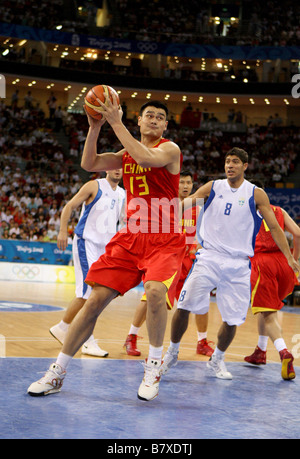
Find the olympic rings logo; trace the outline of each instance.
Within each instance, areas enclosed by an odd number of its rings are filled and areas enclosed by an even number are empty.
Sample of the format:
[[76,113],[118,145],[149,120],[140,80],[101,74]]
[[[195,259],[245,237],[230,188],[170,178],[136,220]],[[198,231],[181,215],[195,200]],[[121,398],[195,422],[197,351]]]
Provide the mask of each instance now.
[[156,43],[146,42],[138,42],[137,45],[138,49],[143,53],[153,53],[157,50],[158,46]]
[[39,272],[40,274],[40,270],[39,268],[35,266],[31,267],[27,266],[20,266],[16,265],[18,266],[14,266],[12,270],[14,274],[18,277],[19,280],[27,279],[31,280],[38,276]]

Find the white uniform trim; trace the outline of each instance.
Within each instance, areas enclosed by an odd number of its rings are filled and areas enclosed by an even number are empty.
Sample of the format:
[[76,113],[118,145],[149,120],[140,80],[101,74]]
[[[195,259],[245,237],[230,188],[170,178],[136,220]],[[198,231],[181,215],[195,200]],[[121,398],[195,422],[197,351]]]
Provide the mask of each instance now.
[[79,221],[75,229],[75,233],[73,241],[73,258],[75,274],[76,290],[76,297],[87,299],[91,292],[91,287],[84,283],[89,267],[105,252],[105,247],[121,226],[120,220],[125,202],[125,190],[118,186],[114,191],[106,179],[97,179],[99,188],[95,199],[88,205],[83,204]]

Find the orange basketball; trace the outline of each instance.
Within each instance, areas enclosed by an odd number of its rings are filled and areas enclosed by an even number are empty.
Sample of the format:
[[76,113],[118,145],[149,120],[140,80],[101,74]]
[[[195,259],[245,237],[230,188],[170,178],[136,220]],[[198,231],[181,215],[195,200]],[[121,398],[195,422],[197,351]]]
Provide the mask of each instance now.
[[88,114],[95,119],[101,120],[103,115],[93,108],[96,107],[101,110],[102,108],[97,100],[97,98],[104,103],[106,102],[105,96],[109,96],[111,101],[113,102],[112,95],[114,93],[117,99],[119,105],[120,102],[119,97],[116,91],[111,87],[107,85],[97,85],[88,91],[85,97],[85,108]]

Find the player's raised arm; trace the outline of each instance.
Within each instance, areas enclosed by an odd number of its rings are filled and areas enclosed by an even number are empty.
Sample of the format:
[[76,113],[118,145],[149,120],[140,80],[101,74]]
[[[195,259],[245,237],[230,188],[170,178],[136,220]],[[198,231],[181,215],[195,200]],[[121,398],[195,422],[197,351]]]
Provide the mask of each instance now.
[[81,167],[85,170],[91,172],[103,171],[121,168],[122,166],[122,158],[123,150],[117,153],[111,152],[104,153],[100,154],[97,153],[97,142],[100,132],[102,126],[105,122],[105,119],[97,120],[93,118],[86,112],[89,124],[89,128],[83,151],[81,162]]
[[173,142],[167,142],[160,145],[156,148],[153,148],[158,140],[162,138],[163,134],[167,127],[167,116],[166,107],[153,101],[153,106],[150,101],[145,108],[142,107],[141,113],[138,119],[138,125],[140,126],[141,138],[141,142],[134,138],[122,122],[122,113],[120,110],[115,96],[113,96],[113,104],[108,98],[105,105],[98,99],[99,104],[101,104],[102,109],[101,113],[111,126],[119,140],[130,155],[139,165],[146,168],[151,167],[168,167],[169,171],[174,174],[178,173],[180,169],[180,148]]

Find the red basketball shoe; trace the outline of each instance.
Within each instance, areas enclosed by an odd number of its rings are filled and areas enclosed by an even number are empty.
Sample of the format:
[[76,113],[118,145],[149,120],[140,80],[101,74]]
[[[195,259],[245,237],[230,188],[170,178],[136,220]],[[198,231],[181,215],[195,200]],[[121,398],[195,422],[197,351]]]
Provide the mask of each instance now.
[[198,341],[196,351],[197,354],[203,355],[211,357],[214,351],[214,349],[208,344],[213,344],[213,342],[211,341],[207,341],[207,339],[205,338],[203,339]]
[[293,355],[286,349],[283,349],[283,350],[279,352],[282,364],[282,369],[281,374],[283,379],[286,380],[290,380],[295,378],[296,377],[294,368],[292,363],[294,359]]
[[265,365],[266,363],[266,351],[263,351],[257,346],[254,352],[249,356],[247,356],[243,359],[247,362],[256,365]]
[[128,355],[135,356],[140,356],[141,354],[140,350],[138,349],[137,348],[137,342],[138,336],[134,334],[129,334],[131,335],[128,335],[126,340],[124,344],[124,348],[125,348]]

